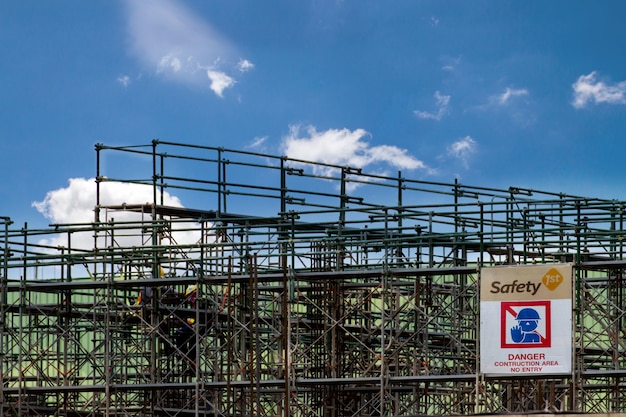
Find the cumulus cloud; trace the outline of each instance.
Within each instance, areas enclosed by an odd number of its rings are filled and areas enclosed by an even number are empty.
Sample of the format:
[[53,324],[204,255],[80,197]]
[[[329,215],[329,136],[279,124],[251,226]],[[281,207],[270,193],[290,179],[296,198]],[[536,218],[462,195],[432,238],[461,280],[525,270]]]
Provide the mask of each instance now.
[[210,87],[213,92],[220,97],[223,97],[223,91],[227,88],[231,87],[235,82],[235,80],[226,74],[222,72],[210,70],[207,70],[207,75],[211,82]]
[[507,87],[504,92],[497,97],[497,102],[501,105],[503,105],[509,102],[512,98],[517,97],[528,95],[528,90],[526,89],[514,89]]
[[447,95],[443,95],[437,90],[434,95],[436,102],[437,110],[434,112],[419,111],[417,110],[413,112],[418,118],[425,119],[441,120],[441,119],[447,112],[447,110],[451,96]]
[[580,109],[585,107],[588,103],[592,102],[596,104],[604,103],[615,104],[626,104],[626,80],[612,85],[608,85],[603,82],[596,79],[597,72],[594,71],[587,75],[581,75],[572,86],[574,93],[574,97],[572,104],[574,107]]
[[[309,126],[302,130],[300,126],[291,126],[289,134],[282,141],[282,147],[287,157],[332,165],[361,168],[378,163],[383,163],[401,169],[427,169],[426,165],[421,161],[410,155],[407,150],[388,145],[372,146],[364,140],[369,137],[369,133],[362,129],[351,130],[347,129],[329,129],[319,133],[314,126]],[[330,175],[337,169],[330,167],[326,168],[316,167],[316,174]]]
[[[95,220],[94,209],[96,205],[96,186],[94,178],[71,178],[68,186],[48,192],[42,201],[31,203],[37,210],[53,224],[65,224],[90,223]],[[113,182],[103,182],[100,188],[100,205],[145,204],[153,201],[152,187],[147,185]],[[87,249],[93,247],[93,232],[77,232],[72,235],[72,247]],[[116,222],[127,221],[138,221],[141,215],[130,211],[115,211],[114,217]],[[183,232],[176,232],[176,242],[196,242],[199,237],[195,233]],[[42,242],[54,246],[67,246],[67,238],[64,234]],[[180,200],[166,192],[163,195],[164,205],[178,207],[182,207]],[[120,237],[128,245],[141,245],[141,237]],[[101,221],[111,220],[102,217]]]
[[233,72],[245,72],[255,67],[248,59],[236,58],[238,54],[235,47],[209,23],[191,12],[180,2],[169,0],[152,0],[148,2],[140,1],[126,0],[130,48],[133,55],[139,59],[141,63],[161,77],[194,86],[206,85],[217,95],[222,97],[225,89],[232,87],[235,83]]
[[469,157],[475,152],[477,144],[475,140],[469,136],[467,136],[456,141],[447,147],[447,152],[448,156],[455,158],[461,161],[465,167],[468,167]]

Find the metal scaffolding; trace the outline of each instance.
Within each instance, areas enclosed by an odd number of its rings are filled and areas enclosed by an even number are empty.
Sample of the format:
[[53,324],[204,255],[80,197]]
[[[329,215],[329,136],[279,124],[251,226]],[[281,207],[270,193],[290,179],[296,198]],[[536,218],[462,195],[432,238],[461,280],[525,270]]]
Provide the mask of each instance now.
[[[391,416],[553,412],[626,412],[624,308],[625,202],[514,188],[506,190],[422,181],[367,172],[357,169],[212,147],[155,141],[145,146],[114,147],[97,144],[96,200],[93,221],[35,229],[14,225],[9,217],[0,217],[0,379],[0,416]],[[481,375],[478,368],[480,269],[484,266],[565,263],[574,265],[574,357],[572,375],[506,378]],[[104,200],[104,189],[114,182],[151,189],[152,200],[139,204]],[[196,209],[166,203],[167,192],[192,202]]]

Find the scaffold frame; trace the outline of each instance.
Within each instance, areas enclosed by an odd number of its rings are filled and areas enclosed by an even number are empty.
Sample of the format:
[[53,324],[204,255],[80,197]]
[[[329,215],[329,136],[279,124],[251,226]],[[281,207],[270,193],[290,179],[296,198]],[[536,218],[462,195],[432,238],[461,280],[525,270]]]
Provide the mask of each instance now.
[[[233,416],[338,417],[548,413],[625,413],[626,335],[624,330],[625,202],[515,187],[500,189],[419,180],[345,167],[222,148],[154,140],[147,145],[121,146],[96,145],[94,221],[32,229],[14,224],[10,217],[0,217],[0,416]],[[571,263],[574,273],[573,316],[573,359],[571,375],[488,377],[479,372],[479,293],[481,268],[499,265],[561,264]],[[104,190],[112,184],[130,184],[150,190],[151,200],[139,203],[104,199]],[[192,208],[167,203],[166,196],[178,196]]]

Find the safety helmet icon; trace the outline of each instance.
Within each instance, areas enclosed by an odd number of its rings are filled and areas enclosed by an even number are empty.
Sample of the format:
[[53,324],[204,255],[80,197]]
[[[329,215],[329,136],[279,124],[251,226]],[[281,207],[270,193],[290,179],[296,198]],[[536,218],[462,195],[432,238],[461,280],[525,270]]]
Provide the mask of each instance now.
[[522,308],[524,309],[520,310],[516,318],[516,320],[520,321],[525,320],[523,321],[530,320],[540,320],[540,317],[538,313],[535,309],[529,308]]

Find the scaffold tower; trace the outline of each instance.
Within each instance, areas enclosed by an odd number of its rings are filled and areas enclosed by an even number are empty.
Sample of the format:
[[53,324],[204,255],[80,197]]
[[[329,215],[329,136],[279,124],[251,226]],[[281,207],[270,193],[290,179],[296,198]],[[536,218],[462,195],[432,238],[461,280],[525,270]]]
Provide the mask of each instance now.
[[[95,195],[93,220],[36,229],[14,224],[10,217],[0,217],[0,416],[225,416],[339,417],[547,413],[621,413],[626,411],[624,305],[625,202],[523,188],[500,189],[424,181],[393,175],[257,153],[155,140],[145,145],[121,146],[96,145]],[[479,351],[479,322],[481,269],[490,266],[570,263],[573,269],[572,374],[505,377],[480,374]],[[117,183],[149,190],[150,200],[140,202],[119,201],[106,190]]]

